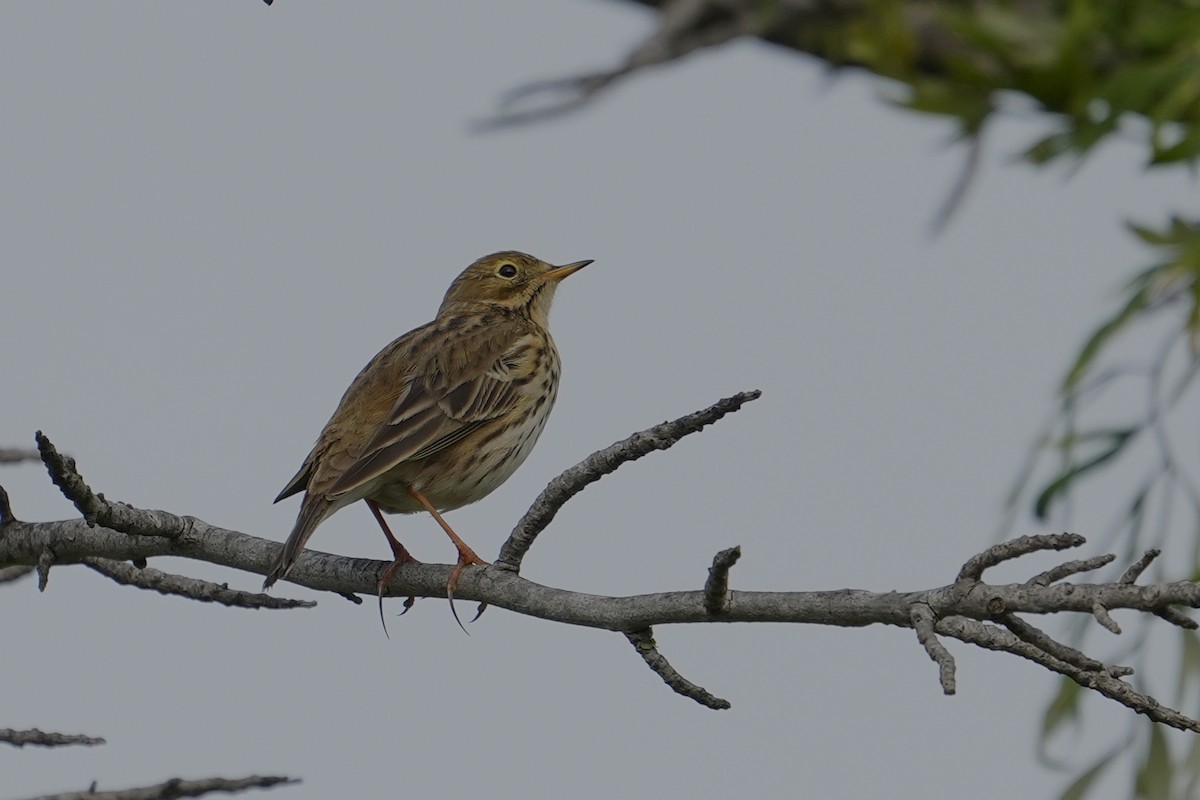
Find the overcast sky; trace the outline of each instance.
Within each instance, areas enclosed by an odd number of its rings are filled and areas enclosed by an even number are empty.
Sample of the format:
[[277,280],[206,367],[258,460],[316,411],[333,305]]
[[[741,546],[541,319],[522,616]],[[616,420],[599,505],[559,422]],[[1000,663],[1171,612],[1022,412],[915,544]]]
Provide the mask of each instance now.
[[[557,408],[533,456],[498,492],[448,519],[487,558],[547,481],[600,446],[743,389],[761,388],[764,397],[705,433],[622,469],[570,502],[524,562],[530,580],[608,595],[700,587],[715,551],[740,543],[734,589],[923,589],[951,582],[961,562],[993,540],[1009,484],[1052,405],[1055,386],[1089,328],[1113,307],[1121,282],[1151,258],[1120,227],[1126,216],[1153,222],[1194,200],[1194,186],[1175,173],[1144,175],[1136,145],[1109,144],[1075,176],[1017,165],[1011,156],[1050,125],[1035,116],[994,126],[974,189],[945,235],[931,239],[928,226],[964,160],[947,123],[898,111],[880,101],[881,83],[853,72],[831,81],[820,63],[746,40],[631,79],[584,111],[552,122],[480,136],[469,128],[515,85],[612,65],[653,26],[653,15],[621,2],[365,3],[7,3],[0,35],[4,154],[0,161],[4,378],[0,401],[0,446],[27,446],[42,428],[107,496],[280,540],[290,531],[297,503],[273,504],[358,369],[389,340],[430,319],[451,279],[480,254],[515,247],[556,263],[596,259],[560,288],[551,324],[565,364]],[[136,591],[72,566],[55,569],[44,595],[29,580],[0,590],[4,686],[0,725],[103,735],[106,747],[0,751],[0,798],[143,785],[170,778],[284,773],[304,780],[269,797],[691,797],[1051,797],[1069,778],[1036,764],[1035,730],[1056,682],[1041,667],[957,645],[959,695],[943,697],[934,668],[910,631],[753,625],[659,628],[662,651],[683,674],[734,705],[715,713],[669,692],[619,635],[552,624],[493,609],[464,637],[439,599],[422,600],[383,637],[373,603],[358,606],[282,583],[277,595],[319,599],[313,611],[245,612]],[[309,544],[318,550],[384,559],[390,551],[362,503],[327,520]],[[74,515],[37,465],[0,469],[18,518],[41,521]],[[411,515],[393,526],[418,559],[449,562],[455,553],[432,519]],[[154,565],[254,590],[262,577],[169,560]],[[1124,724],[1128,711],[1095,702],[1094,731]],[[1110,508],[1077,509],[1079,532],[1106,519]],[[1020,580],[1053,563],[1047,556],[1004,574]],[[1040,531],[1025,515],[1016,532]]]

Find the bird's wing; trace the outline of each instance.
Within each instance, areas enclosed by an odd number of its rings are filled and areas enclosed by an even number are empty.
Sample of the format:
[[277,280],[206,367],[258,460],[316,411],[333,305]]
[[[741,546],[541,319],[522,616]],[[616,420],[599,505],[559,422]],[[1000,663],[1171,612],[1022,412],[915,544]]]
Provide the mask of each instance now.
[[[343,459],[334,458],[333,448],[325,451],[318,482],[325,485],[323,494],[331,499],[355,490],[403,462],[427,457],[462,439],[483,424],[512,410],[537,358],[537,333],[521,321],[504,318],[487,318],[472,324],[436,323],[396,361],[391,379],[400,383],[399,395],[385,417],[378,421],[362,446],[340,448]],[[422,347],[422,342],[440,342],[436,347]]]
[[277,503],[306,489],[312,474],[315,449],[306,458],[300,469],[286,485],[273,502]]

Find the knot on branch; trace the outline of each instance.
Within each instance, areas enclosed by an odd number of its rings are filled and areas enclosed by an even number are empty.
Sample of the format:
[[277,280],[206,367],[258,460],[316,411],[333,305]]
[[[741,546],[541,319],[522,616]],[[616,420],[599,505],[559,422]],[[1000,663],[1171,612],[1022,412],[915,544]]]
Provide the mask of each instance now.
[[730,607],[729,574],[732,567],[739,559],[741,555],[740,546],[736,546],[717,553],[709,570],[709,574],[704,587],[704,606],[707,613],[712,616],[717,616],[728,611]]

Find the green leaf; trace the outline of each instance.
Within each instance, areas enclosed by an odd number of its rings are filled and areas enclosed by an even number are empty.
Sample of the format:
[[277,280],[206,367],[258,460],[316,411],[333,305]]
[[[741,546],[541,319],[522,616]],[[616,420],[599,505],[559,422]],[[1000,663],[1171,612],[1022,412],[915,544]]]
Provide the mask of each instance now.
[[1082,800],[1091,789],[1092,785],[1115,760],[1113,753],[1107,753],[1097,761],[1066,788],[1060,796],[1058,800]]
[[1150,800],[1170,800],[1173,780],[1173,767],[1169,750],[1161,725],[1151,722],[1147,722],[1150,728],[1150,739],[1145,759],[1138,771],[1135,781],[1136,795],[1139,799]]
[[1047,518],[1050,506],[1058,499],[1067,493],[1076,479],[1108,462],[1120,452],[1136,432],[1138,428],[1126,428],[1102,432],[1109,441],[1108,446],[1089,459],[1072,463],[1044,488],[1034,502],[1034,514],[1037,519],[1043,521]]
[[1173,240],[1171,235],[1159,232],[1147,227],[1138,225],[1134,222],[1126,221],[1126,228],[1145,243],[1154,246],[1158,246],[1170,244]]
[[1182,657],[1178,675],[1177,696],[1180,706],[1182,706],[1187,686],[1190,680],[1200,676],[1200,638],[1194,630],[1180,629],[1182,636]]
[[1193,798],[1197,796],[1197,789],[1200,784],[1200,737],[1192,737],[1192,745],[1185,764],[1185,773],[1189,777],[1185,784],[1182,796],[1186,798]]
[[1063,382],[1062,391],[1067,392],[1074,388],[1093,363],[1104,345],[1142,311],[1147,307],[1150,296],[1147,282],[1137,289],[1119,312],[1095,330],[1081,350]]
[[1113,441],[1119,439],[1126,439],[1140,431],[1139,425],[1119,428],[1101,428],[1083,432],[1072,431],[1061,438],[1053,441],[1048,445],[1063,450],[1069,450],[1097,442],[1109,444]]
[[1043,751],[1047,741],[1064,723],[1077,721],[1079,717],[1079,703],[1082,695],[1080,686],[1073,680],[1063,676],[1060,680],[1059,690],[1044,712],[1039,739],[1039,749]]
[[1183,162],[1193,162],[1200,158],[1200,129],[1191,129],[1187,133],[1171,144],[1163,148],[1156,143],[1152,143],[1152,150],[1149,162],[1150,166],[1160,166]]
[[1025,150],[1021,157],[1036,166],[1040,166],[1070,151],[1071,147],[1071,137],[1069,132],[1056,132],[1041,139]]

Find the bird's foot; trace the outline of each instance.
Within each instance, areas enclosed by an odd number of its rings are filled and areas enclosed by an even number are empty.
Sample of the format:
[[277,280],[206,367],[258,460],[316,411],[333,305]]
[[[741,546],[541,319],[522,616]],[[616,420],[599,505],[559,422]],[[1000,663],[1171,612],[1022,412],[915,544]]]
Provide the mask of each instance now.
[[[405,563],[421,563],[409,553],[403,545],[394,540],[393,548],[394,560],[383,572],[377,581],[377,590],[381,622],[386,636],[390,638],[388,634],[383,609],[383,595],[384,589],[390,581],[396,569]],[[400,615],[401,616],[409,611],[415,603],[415,596],[409,596],[403,603],[403,610]]]
[[[450,603],[451,610],[455,620],[463,631],[467,632],[457,613],[454,603],[454,592],[459,578],[466,567],[471,566],[486,566],[491,564],[481,558],[459,538],[455,543],[459,553],[459,557],[447,583],[447,596]],[[487,606],[487,603],[481,603],[475,616],[471,621],[477,620]]]

